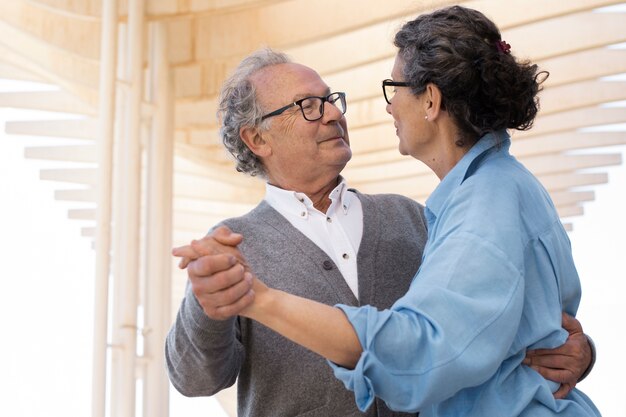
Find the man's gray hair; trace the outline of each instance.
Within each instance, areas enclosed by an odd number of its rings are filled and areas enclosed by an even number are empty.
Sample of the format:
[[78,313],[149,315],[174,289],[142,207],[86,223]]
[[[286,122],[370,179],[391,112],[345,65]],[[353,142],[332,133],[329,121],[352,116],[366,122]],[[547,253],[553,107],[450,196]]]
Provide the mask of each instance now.
[[250,79],[253,74],[266,67],[274,65],[292,62],[286,54],[274,51],[268,48],[264,48],[253,53],[245,58],[237,67],[234,72],[224,83],[219,96],[217,116],[220,124],[220,133],[224,146],[235,158],[237,171],[246,173],[252,176],[259,175],[266,178],[265,169],[261,161],[247,146],[240,137],[240,128],[245,127],[256,127],[267,128],[264,124],[270,122],[262,122],[263,111],[257,99],[255,88]]

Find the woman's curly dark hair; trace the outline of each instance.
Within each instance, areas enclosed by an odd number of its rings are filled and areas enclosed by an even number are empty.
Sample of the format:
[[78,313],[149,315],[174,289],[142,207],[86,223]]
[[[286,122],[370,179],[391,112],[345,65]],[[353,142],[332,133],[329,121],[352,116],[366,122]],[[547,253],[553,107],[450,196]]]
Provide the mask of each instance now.
[[518,62],[512,54],[498,46],[502,36],[495,24],[480,12],[460,6],[453,6],[422,15],[404,25],[395,36],[394,43],[399,49],[398,53],[404,64],[403,73],[406,82],[410,83],[414,94],[421,94],[429,83],[433,83],[441,90],[443,97],[443,107],[453,118],[461,131],[462,141],[475,142],[486,133],[507,129],[527,130],[531,128],[539,107],[537,94],[548,75],[545,71],[539,72],[537,66],[527,61]]

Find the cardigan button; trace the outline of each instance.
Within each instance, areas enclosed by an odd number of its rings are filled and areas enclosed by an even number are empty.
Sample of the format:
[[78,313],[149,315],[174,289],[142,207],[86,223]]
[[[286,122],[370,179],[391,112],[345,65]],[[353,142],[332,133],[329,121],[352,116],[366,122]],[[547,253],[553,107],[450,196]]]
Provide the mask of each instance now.
[[326,270],[331,270],[333,269],[333,265],[331,261],[329,260],[325,260],[323,263],[323,268]]

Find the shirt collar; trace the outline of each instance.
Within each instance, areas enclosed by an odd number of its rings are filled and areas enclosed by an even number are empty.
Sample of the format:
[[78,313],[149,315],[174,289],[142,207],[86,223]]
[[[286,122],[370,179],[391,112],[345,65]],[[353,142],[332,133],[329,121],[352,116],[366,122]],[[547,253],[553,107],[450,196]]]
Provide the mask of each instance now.
[[426,217],[430,227],[439,213],[448,196],[464,181],[474,173],[480,161],[492,150],[497,148],[508,152],[510,145],[510,138],[505,129],[497,132],[487,134],[479,139],[474,145],[452,169],[443,179],[426,201]]
[[[313,203],[307,195],[301,192],[290,190],[285,190],[266,182],[266,189],[265,200],[274,208],[279,207],[287,212],[295,214],[302,218],[307,216],[300,216],[304,208],[306,211],[317,210],[313,207]],[[331,192],[329,196],[332,202],[329,211],[334,207],[340,204],[343,214],[347,213],[354,198],[357,198],[354,192],[350,192],[344,177],[340,176],[339,183]]]

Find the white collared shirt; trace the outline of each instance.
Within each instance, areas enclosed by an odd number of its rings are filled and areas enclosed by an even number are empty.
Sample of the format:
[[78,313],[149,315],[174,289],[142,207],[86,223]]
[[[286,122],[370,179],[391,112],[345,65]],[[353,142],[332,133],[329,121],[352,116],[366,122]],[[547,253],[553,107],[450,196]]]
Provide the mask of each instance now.
[[358,295],[357,255],[363,232],[363,213],[361,203],[355,193],[347,191],[348,187],[343,177],[339,184],[330,194],[331,204],[325,214],[314,208],[312,201],[303,193],[281,189],[270,184],[266,184],[266,190],[265,201],[282,215],[297,229],[324,251],[335,263],[357,299]]

